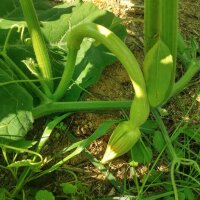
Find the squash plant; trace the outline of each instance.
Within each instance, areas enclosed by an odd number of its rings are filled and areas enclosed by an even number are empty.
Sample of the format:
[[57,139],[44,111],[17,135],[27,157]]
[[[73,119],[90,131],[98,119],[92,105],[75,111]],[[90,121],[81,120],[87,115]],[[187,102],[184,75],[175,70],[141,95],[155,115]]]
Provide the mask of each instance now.
[[[0,95],[1,99],[0,128],[0,137],[5,139],[18,140],[23,138],[31,127],[34,119],[41,117],[54,112],[99,109],[103,109],[113,104],[109,101],[107,106],[101,102],[90,103],[82,102],[78,105],[76,101],[80,98],[82,88],[87,87],[97,81],[104,66],[112,63],[117,59],[102,45],[92,45],[96,41],[89,39],[85,39],[81,46],[77,56],[73,55],[67,45],[67,39],[71,29],[76,26],[85,23],[97,23],[108,27],[117,33],[122,39],[125,35],[125,29],[119,24],[119,20],[111,13],[97,9],[93,4],[87,3],[79,3],[75,6],[66,4],[53,7],[50,6],[47,1],[40,1],[35,0],[34,2],[38,15],[37,17],[32,1],[3,1],[0,12],[2,17],[0,34],[1,50],[0,64],[1,76]],[[127,107],[130,103],[120,104],[116,101],[111,109],[123,106]],[[23,10],[27,25],[22,13]],[[29,33],[26,29],[28,24]]]
[[[102,163],[105,163],[129,151],[141,136],[140,127],[147,119],[151,109],[163,133],[164,138],[172,156],[171,176],[175,199],[179,199],[174,178],[174,169],[176,164],[197,165],[194,161],[177,157],[158,111],[159,107],[163,106],[171,97],[181,91],[199,69],[199,60],[195,57],[191,57],[184,42],[178,32],[178,0],[145,0],[145,16],[144,25],[145,41],[144,46],[145,55],[143,71],[132,53],[118,36],[124,37],[125,33],[124,28],[120,25],[120,21],[110,13],[99,10],[90,3],[80,3],[75,6],[62,5],[49,8],[46,1],[18,0],[13,1],[3,0],[5,4],[0,8],[0,12],[3,17],[1,21],[0,40],[1,47],[0,56],[0,103],[0,136],[2,143],[8,143],[13,140],[22,140],[31,126],[34,119],[56,112],[87,111],[130,108],[130,118],[126,121],[120,122],[111,136]],[[97,80],[104,66],[115,61],[115,56],[123,65],[128,73],[134,89],[135,95],[132,102],[84,102],[78,101],[81,93],[81,88],[89,86]],[[42,175],[56,169],[66,161],[79,153],[97,136],[82,142],[82,148],[78,148],[81,143],[76,144],[69,149],[77,148],[78,149],[49,169],[41,173]],[[179,49],[178,55],[187,67],[185,75],[175,84],[177,49]],[[13,193],[13,197],[20,190],[26,177],[30,172],[30,168],[27,168],[20,177],[16,188]],[[30,165],[34,163],[26,160],[14,166],[26,166],[28,161]],[[36,156],[42,160],[41,155],[35,154],[33,161],[37,161]],[[8,148],[5,144],[2,149]]]

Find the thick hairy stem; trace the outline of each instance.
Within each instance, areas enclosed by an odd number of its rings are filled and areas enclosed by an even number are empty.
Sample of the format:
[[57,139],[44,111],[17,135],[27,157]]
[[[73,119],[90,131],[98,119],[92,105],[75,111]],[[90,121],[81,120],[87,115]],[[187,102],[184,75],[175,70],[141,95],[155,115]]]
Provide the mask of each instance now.
[[35,10],[32,0],[20,0],[20,2],[23,12],[25,18],[28,26],[29,32],[31,36],[33,46],[36,57],[39,67],[41,74],[42,72],[42,77],[44,78],[45,82],[48,86],[47,88],[44,88],[45,91],[48,96],[51,96],[51,92],[53,89],[53,85],[52,76],[53,78],[50,60],[47,47],[46,46],[42,33],[40,28],[39,23]]
[[160,28],[159,32],[159,36],[169,49],[171,53],[173,60],[173,69],[171,77],[171,85],[168,90],[169,90],[169,94],[170,94],[173,88],[175,82],[176,70],[177,47],[178,31],[178,0],[161,0],[159,4],[159,10],[160,14],[159,19],[160,17],[160,23],[159,28]]
[[160,1],[160,29],[159,33],[162,40],[167,45],[170,50],[173,57],[175,67],[176,65],[177,46],[178,32],[178,0],[164,0]]
[[[114,53],[119,60],[125,68],[128,73],[133,85],[135,92],[135,97],[132,104],[131,109],[130,116],[130,120],[132,123],[133,128],[138,127],[145,122],[149,114],[149,105],[146,92],[146,88],[145,83],[142,72],[138,63],[131,51],[128,48],[114,33],[102,26],[92,23],[83,24],[79,25],[72,29],[69,34],[67,44],[69,50],[74,51],[78,50],[82,41],[84,37],[88,37],[96,39],[99,42],[103,44],[113,53]],[[67,91],[67,87],[59,89],[63,91],[62,92],[61,96]]]

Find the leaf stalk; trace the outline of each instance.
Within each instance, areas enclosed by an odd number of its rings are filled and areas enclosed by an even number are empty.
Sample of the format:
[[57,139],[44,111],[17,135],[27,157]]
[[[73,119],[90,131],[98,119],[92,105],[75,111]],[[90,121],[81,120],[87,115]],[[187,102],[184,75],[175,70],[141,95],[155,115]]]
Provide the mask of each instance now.
[[50,97],[52,93],[53,88],[53,84],[52,77],[53,77],[52,73],[51,64],[47,47],[46,46],[44,38],[40,28],[39,23],[34,6],[32,0],[20,0],[21,7],[28,26],[29,32],[31,36],[33,46],[36,57],[39,67],[41,73],[43,78],[44,78],[45,82],[48,86],[49,87],[43,87],[46,94]]
[[57,112],[73,112],[77,111],[82,112],[88,111],[113,110],[119,110],[130,109],[130,108],[132,101],[89,101],[91,102],[83,101],[84,102],[79,101],[77,102],[54,102],[46,104],[43,104],[33,109],[33,115],[35,119],[44,116]]

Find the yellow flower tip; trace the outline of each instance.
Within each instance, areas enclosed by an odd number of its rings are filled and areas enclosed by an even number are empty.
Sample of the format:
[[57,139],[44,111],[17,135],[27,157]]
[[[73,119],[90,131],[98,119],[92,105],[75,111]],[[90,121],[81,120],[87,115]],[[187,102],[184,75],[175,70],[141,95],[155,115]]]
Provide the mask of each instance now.
[[112,160],[116,157],[117,153],[110,148],[110,146],[107,146],[106,152],[105,153],[101,161],[102,164],[104,164],[111,160]]

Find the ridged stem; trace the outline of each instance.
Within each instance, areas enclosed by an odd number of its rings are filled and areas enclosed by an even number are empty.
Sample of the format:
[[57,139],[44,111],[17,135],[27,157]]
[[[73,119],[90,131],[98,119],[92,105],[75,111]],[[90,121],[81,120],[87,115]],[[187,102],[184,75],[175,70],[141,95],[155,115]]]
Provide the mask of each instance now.
[[50,60],[47,47],[46,46],[43,35],[40,28],[39,23],[34,6],[32,0],[20,0],[20,2],[23,12],[25,18],[27,23],[33,46],[36,57],[39,67],[40,71],[45,82],[48,86],[47,88],[43,88],[48,96],[51,96],[51,92],[53,89],[53,85],[52,76],[53,78]]
[[145,22],[144,23],[144,32],[145,42],[144,40],[145,48],[145,53],[147,53],[150,48],[155,44],[158,38],[162,38],[160,39],[166,44],[170,51],[172,55],[174,63],[174,69],[173,82],[175,79],[176,62],[177,52],[178,28],[178,0],[145,0],[144,15]]
[[144,46],[145,54],[151,49],[156,42],[158,38],[159,34],[158,35],[159,31],[159,1],[161,0],[145,0],[144,3]]
[[[144,30],[145,42],[144,40],[145,48],[145,54],[150,50],[157,41],[159,39],[161,39],[168,48],[169,49],[173,59],[173,68],[172,70],[170,79],[166,93],[166,99],[168,99],[171,93],[174,86],[175,81],[176,69],[177,47],[178,39],[178,0],[145,0],[145,19]],[[179,47],[182,45],[179,40]]]
[[170,51],[173,58],[174,64],[174,78],[173,82],[175,79],[176,62],[177,52],[177,48],[178,30],[178,0],[161,0],[159,5],[160,15],[159,17],[161,21],[160,22],[160,29],[159,33],[160,37],[165,44],[166,44]]
[[74,71],[76,59],[78,49],[71,48],[69,47],[67,58],[67,63],[64,69],[64,71],[60,82],[54,94],[53,95],[53,99],[56,101],[62,98],[63,94],[64,95],[68,88],[71,81],[72,76]]

